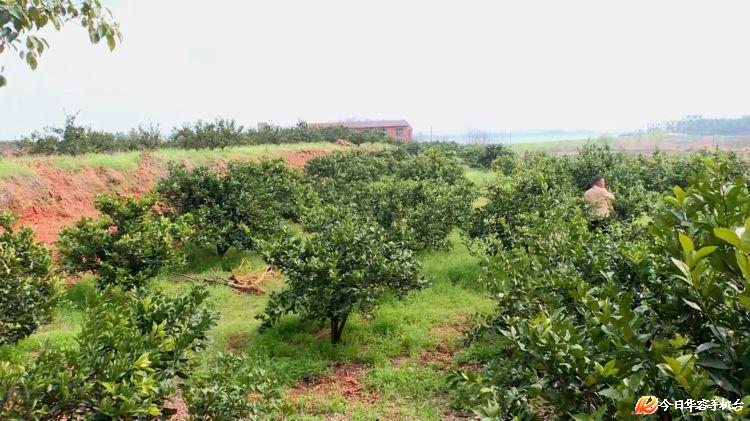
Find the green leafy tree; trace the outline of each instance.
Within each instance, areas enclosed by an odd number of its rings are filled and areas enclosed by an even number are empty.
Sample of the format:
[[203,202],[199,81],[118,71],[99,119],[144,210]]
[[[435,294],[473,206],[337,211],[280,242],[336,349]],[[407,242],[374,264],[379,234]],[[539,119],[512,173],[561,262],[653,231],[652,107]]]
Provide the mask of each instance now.
[[138,199],[113,195],[102,195],[96,199],[95,206],[103,215],[97,219],[83,218],[72,226],[64,228],[61,232],[57,244],[62,264],[71,272],[94,271],[98,276],[99,286],[119,285],[127,289],[139,288],[144,286],[165,267],[177,265],[184,261],[185,255],[181,247],[191,234],[189,218],[183,217],[172,220],[160,214],[155,207],[156,199],[153,195]]
[[175,393],[176,387],[185,377],[191,355],[204,347],[206,336],[216,320],[216,314],[205,306],[209,293],[204,287],[194,287],[186,295],[168,296],[162,293],[143,295],[137,293],[109,290],[97,293],[93,304],[85,315],[80,332],[76,338],[77,346],[62,349],[46,343],[37,357],[28,362],[15,364],[5,361],[0,362],[0,416],[4,419],[61,419],[73,414],[84,419],[150,419],[170,415],[163,407],[166,398]]
[[34,241],[34,233],[29,227],[14,231],[14,226],[17,219],[14,215],[0,211],[0,345],[15,342],[33,333],[50,314],[61,297],[62,287],[60,280],[53,269],[51,255],[45,246]]
[[[117,42],[122,41],[122,36],[119,30],[119,25],[113,21],[110,11],[102,6],[100,0],[86,0],[82,1],[68,0],[0,0],[0,53],[14,51],[29,65],[32,70],[36,69],[39,56],[50,46],[45,38],[39,36],[39,32],[50,25],[59,31],[65,24],[74,23],[87,29],[92,43],[97,43],[105,39],[110,50],[114,49]],[[0,73],[0,88],[6,84],[6,80]]]
[[263,321],[262,329],[267,329],[287,313],[296,313],[307,319],[330,324],[332,344],[338,344],[349,316],[357,308],[366,311],[376,306],[379,298],[387,291],[393,291],[399,296],[426,285],[427,281],[420,273],[421,268],[411,252],[392,242],[387,241],[385,231],[370,222],[357,219],[343,211],[327,208],[319,217],[332,222],[322,225],[319,231],[306,236],[299,236],[289,231],[279,236],[265,247],[264,255],[267,261],[287,276],[286,287],[282,292],[272,293],[264,314],[257,316]]
[[199,167],[189,171],[183,164],[170,167],[170,174],[158,184],[157,189],[163,200],[178,215],[192,214],[195,219],[196,232],[193,239],[196,243],[215,245],[221,256],[231,247],[248,250],[254,248],[257,240],[265,238],[279,229],[284,217],[297,221],[309,202],[311,190],[304,182],[302,173],[290,167],[280,160],[263,160],[256,163],[232,163],[225,173],[219,173],[207,167]]

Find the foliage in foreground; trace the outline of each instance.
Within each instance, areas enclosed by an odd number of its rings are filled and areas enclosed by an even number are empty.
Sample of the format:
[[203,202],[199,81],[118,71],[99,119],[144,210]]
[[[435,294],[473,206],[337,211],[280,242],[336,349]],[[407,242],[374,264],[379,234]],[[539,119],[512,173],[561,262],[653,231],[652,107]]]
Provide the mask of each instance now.
[[320,225],[320,230],[303,237],[288,231],[264,247],[264,255],[267,261],[286,275],[286,287],[282,292],[272,294],[264,314],[258,316],[263,322],[262,329],[266,329],[278,321],[285,314],[296,313],[307,319],[330,324],[332,344],[338,343],[350,314],[357,309],[364,311],[372,309],[384,293],[391,291],[400,296],[410,291],[425,286],[427,282],[420,273],[421,266],[415,259],[411,252],[386,239],[386,232],[376,225],[329,207],[321,218],[331,222]]
[[16,365],[0,361],[0,416],[5,419],[51,418],[77,416],[97,419],[106,418],[143,418],[167,415],[161,408],[166,398],[175,392],[175,387],[180,378],[184,378],[190,354],[202,348],[207,332],[215,322],[215,315],[204,306],[209,293],[205,288],[195,287],[184,296],[168,297],[160,293],[145,295],[108,289],[97,296],[97,303],[88,310],[81,331],[77,337],[77,346],[67,349],[58,349],[45,344],[39,356],[30,362]]
[[61,230],[57,244],[62,264],[71,272],[92,271],[98,275],[97,280],[100,287],[116,285],[128,289],[140,288],[144,286],[165,267],[177,265],[184,261],[185,254],[181,247],[191,232],[187,217],[182,217],[173,221],[159,213],[155,207],[156,201],[155,195],[138,199],[113,195],[102,195],[95,200],[95,207],[103,214],[97,219],[83,218],[74,225]]
[[[122,38],[118,24],[114,22],[108,9],[102,7],[98,1],[79,2],[71,0],[18,0],[16,1],[3,1],[0,5],[0,55],[4,52],[11,54],[17,52],[22,60],[25,60],[32,70],[36,69],[39,56],[50,46],[45,38],[37,36],[39,31],[50,24],[59,31],[65,23],[76,23],[87,29],[91,43],[97,43],[105,39],[110,50],[114,49],[116,42]],[[0,88],[6,84],[6,80],[0,73]]]
[[[489,231],[487,210],[476,211],[485,217],[475,218],[479,250],[484,251],[489,289],[498,295],[498,309],[475,329],[472,339],[486,347],[489,353],[479,373],[459,373],[452,381],[460,401],[488,418],[557,416],[582,420],[609,417],[632,419],[635,403],[641,395],[654,395],[662,399],[725,400],[750,405],[750,337],[748,333],[750,307],[747,254],[750,248],[750,200],[746,178],[734,176],[744,172],[729,160],[703,161],[703,174],[689,176],[688,188],[675,187],[665,202],[644,208],[635,200],[603,228],[590,229],[581,207],[574,205],[581,191],[563,182],[541,183],[532,201],[525,202],[523,183],[507,186],[508,202],[516,202],[498,221],[513,220],[499,231]],[[612,174],[622,188],[637,188],[636,174],[643,170],[620,161],[611,166],[625,172]],[[578,174],[597,160],[568,161],[560,174]],[[692,417],[741,418],[747,414],[747,408],[743,413],[695,411]],[[674,409],[669,415],[677,418],[690,416]],[[554,177],[554,170],[544,175]]]
[[204,420],[254,419],[267,419],[271,414],[288,413],[292,410],[283,403],[283,397],[279,386],[269,372],[259,367],[253,358],[231,354],[219,354],[209,367],[192,374],[182,389],[190,413],[192,418]]
[[10,213],[0,212],[0,345],[15,342],[34,332],[51,313],[61,296],[62,285],[58,276],[54,273],[50,251],[43,245],[34,241],[34,231],[26,227],[13,231],[17,218]]

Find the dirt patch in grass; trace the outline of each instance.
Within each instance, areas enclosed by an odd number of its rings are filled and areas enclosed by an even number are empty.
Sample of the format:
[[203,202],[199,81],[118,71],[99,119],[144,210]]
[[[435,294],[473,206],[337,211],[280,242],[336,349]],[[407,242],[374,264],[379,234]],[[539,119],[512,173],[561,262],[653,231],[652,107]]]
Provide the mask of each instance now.
[[164,404],[164,408],[173,410],[177,411],[169,417],[169,421],[186,421],[190,419],[188,409],[186,403],[181,395],[177,394],[169,398]]
[[[361,364],[346,363],[334,365],[332,374],[303,381],[287,391],[287,393],[292,404],[297,404],[302,397],[310,397],[317,398],[335,396],[340,396],[350,401],[369,405],[382,398],[382,394],[375,392],[369,392],[365,390],[360,381],[362,377],[370,368]],[[308,410],[314,410],[313,406],[314,402],[308,401]]]
[[453,362],[453,354],[455,353],[456,349],[446,344],[440,344],[436,350],[428,350],[422,353],[419,358],[420,362],[425,365],[436,365],[446,367],[451,366]]
[[309,160],[317,157],[329,155],[331,152],[320,150],[307,150],[305,151],[293,151],[287,152],[283,154],[283,159],[290,165],[297,168],[304,168]]
[[237,353],[241,353],[245,351],[250,343],[252,338],[251,334],[247,332],[237,333],[230,335],[227,341],[226,345],[226,349],[232,352]]

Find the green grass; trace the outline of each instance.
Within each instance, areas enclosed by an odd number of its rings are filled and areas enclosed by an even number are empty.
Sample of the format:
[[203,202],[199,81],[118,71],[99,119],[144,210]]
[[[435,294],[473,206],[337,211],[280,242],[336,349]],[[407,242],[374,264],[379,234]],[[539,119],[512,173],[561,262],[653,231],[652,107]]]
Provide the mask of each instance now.
[[[304,143],[273,145],[251,145],[212,150],[207,149],[189,150],[170,148],[159,149],[153,152],[154,156],[163,161],[184,161],[199,163],[216,159],[221,160],[237,160],[252,159],[265,155],[278,156],[288,152],[311,150],[333,151],[342,148],[328,142],[314,142],[312,143]],[[49,157],[52,167],[73,171],[88,167],[95,168],[106,168],[124,172],[132,171],[137,168],[142,152],[134,151],[108,154],[100,153],[85,154],[76,156],[57,156]],[[26,176],[35,174],[33,168],[26,164],[34,158],[26,157],[20,159],[12,158],[0,158],[0,180],[14,176]],[[387,145],[375,145],[365,144],[362,148],[387,148]]]
[[498,173],[491,171],[473,168],[466,168],[465,172],[465,176],[473,183],[478,186],[482,187],[487,185],[496,179],[498,175]]
[[[387,296],[370,316],[353,315],[344,332],[341,344],[334,347],[322,327],[293,316],[286,317],[262,335],[256,332],[260,322],[254,317],[263,311],[269,296],[239,294],[224,286],[210,286],[211,301],[222,317],[211,332],[209,349],[200,353],[203,364],[209,364],[218,351],[242,352],[255,356],[286,388],[297,384],[301,379],[324,375],[337,363],[363,364],[367,368],[360,381],[367,393],[377,393],[383,397],[371,405],[336,395],[304,396],[297,406],[301,419],[317,419],[339,414],[355,419],[407,418],[412,419],[440,419],[448,408],[445,378],[448,368],[422,364],[419,356],[427,350],[433,350],[447,342],[455,344],[457,339],[441,337],[434,330],[446,326],[461,327],[473,314],[490,312],[494,305],[492,300],[475,291],[476,278],[481,271],[455,232],[450,238],[453,245],[453,250],[427,253],[419,256],[426,274],[434,280],[430,287],[410,294],[402,300]],[[79,330],[87,298],[95,287],[92,277],[87,277],[66,292],[66,301],[53,320],[38,332],[15,345],[0,347],[0,359],[19,362],[40,349],[46,340],[52,346],[75,346],[75,336]],[[196,277],[217,273],[224,276],[234,272],[253,273],[264,269],[265,265],[257,255],[230,250],[222,259],[213,250],[191,247],[189,251],[189,263],[178,270],[160,275],[155,282],[156,286],[170,293],[184,292],[192,283],[173,274],[178,271]],[[283,279],[277,278],[263,283],[268,292],[283,289]]]
[[578,148],[586,145],[586,143],[592,141],[588,139],[574,139],[570,140],[547,141],[512,143],[511,148],[518,152],[523,152],[527,151],[532,152],[538,152],[545,151],[552,152],[562,150],[567,150],[574,151]]
[[0,179],[5,179],[10,178],[14,176],[30,176],[35,174],[35,171],[30,167],[19,163],[14,160],[0,157]]
[[251,159],[264,155],[269,154],[273,155],[304,150],[318,150],[331,151],[341,148],[329,142],[315,142],[313,143],[303,143],[272,145],[253,145],[233,147],[222,150],[218,149],[214,150],[203,149],[197,150],[173,149],[173,148],[160,149],[154,152],[154,155],[165,161],[182,161],[186,160],[194,163],[198,163],[214,159],[233,160]]
[[125,172],[134,170],[137,168],[140,157],[140,152],[127,152],[111,154],[101,154],[97,153],[74,156],[57,156],[52,159],[52,166],[66,170],[71,171],[86,167],[99,168],[107,168]]

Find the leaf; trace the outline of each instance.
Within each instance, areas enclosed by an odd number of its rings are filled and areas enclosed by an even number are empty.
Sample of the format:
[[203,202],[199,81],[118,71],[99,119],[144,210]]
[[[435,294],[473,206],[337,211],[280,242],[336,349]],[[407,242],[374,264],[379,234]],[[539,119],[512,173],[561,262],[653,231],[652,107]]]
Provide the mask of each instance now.
[[684,278],[683,278],[688,284],[692,285],[692,277],[691,272],[688,266],[683,262],[675,258],[671,258],[672,261],[677,267],[684,276]]
[[732,245],[733,246],[741,249],[742,245],[740,239],[735,232],[727,228],[718,227],[714,229],[714,235],[719,238]]
[[681,299],[692,308],[700,312],[702,311],[700,306],[696,303],[688,300],[684,298]]
[[32,70],[35,70],[37,67],[37,61],[34,53],[30,51],[26,54],[26,61]]
[[696,348],[695,353],[698,354],[707,350],[715,348],[719,346],[718,344],[711,342],[707,342],[702,344]]
[[599,395],[612,399],[616,401],[622,398],[622,394],[617,390],[612,388],[608,388],[598,392]]
[[689,254],[694,251],[694,245],[691,239],[686,235],[682,233],[678,233],[678,237],[683,250],[686,255],[690,255]]
[[7,84],[7,80],[4,76],[0,75],[0,87],[6,86]]
[[738,300],[739,298],[740,303],[746,310],[750,311],[750,296],[744,295],[739,295]]
[[732,368],[724,362],[716,358],[710,357],[705,355],[700,357],[698,361],[698,365],[711,368],[726,370]]
[[705,246],[700,249],[695,253],[694,258],[696,261],[701,259],[713,253],[719,247],[715,246]]

